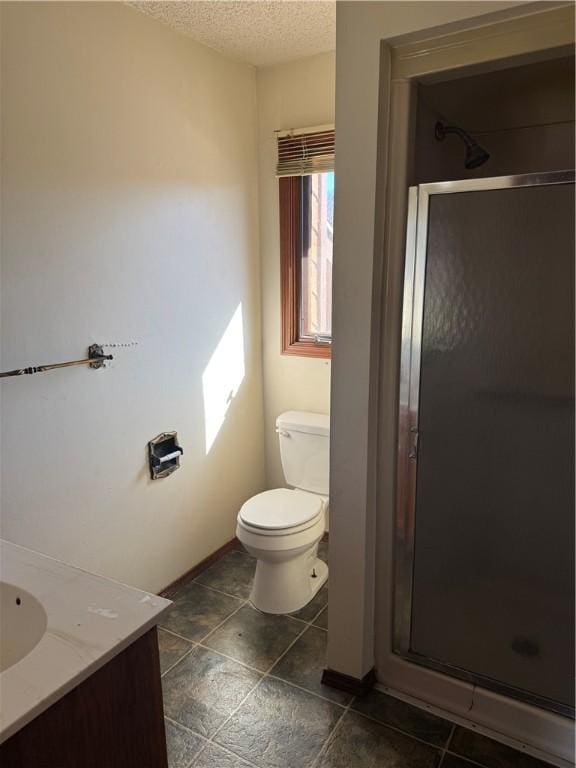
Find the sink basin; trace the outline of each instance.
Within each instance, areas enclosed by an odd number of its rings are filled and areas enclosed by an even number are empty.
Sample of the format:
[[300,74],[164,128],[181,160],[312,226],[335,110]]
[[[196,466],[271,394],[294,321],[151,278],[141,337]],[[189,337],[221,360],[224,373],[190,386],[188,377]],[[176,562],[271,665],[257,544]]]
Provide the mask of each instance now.
[[47,628],[47,614],[40,602],[27,591],[6,582],[0,582],[0,614],[1,618],[0,627],[0,672],[8,669],[29,654],[41,640]]

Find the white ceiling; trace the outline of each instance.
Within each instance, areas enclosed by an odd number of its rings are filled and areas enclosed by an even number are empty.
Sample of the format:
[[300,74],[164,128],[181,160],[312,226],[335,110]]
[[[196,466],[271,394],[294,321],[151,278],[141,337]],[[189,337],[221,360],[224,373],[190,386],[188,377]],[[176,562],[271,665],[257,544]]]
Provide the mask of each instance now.
[[335,49],[336,5],[335,0],[211,0],[141,1],[130,2],[130,5],[198,41],[232,58],[257,66],[266,66],[304,57]]

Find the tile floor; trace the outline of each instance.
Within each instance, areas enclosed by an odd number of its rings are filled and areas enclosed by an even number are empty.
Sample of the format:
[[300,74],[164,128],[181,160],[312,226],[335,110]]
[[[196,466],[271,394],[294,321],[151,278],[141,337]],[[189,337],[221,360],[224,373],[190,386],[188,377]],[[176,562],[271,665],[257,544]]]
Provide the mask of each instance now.
[[[546,768],[542,762],[374,690],[361,699],[320,684],[327,639],[327,587],[323,588],[311,603],[296,614],[275,616],[259,613],[247,602],[256,561],[237,546],[195,579],[179,588],[172,598],[175,603],[159,632],[168,750],[170,768],[475,768]],[[321,543],[319,553],[327,561],[327,543]]]

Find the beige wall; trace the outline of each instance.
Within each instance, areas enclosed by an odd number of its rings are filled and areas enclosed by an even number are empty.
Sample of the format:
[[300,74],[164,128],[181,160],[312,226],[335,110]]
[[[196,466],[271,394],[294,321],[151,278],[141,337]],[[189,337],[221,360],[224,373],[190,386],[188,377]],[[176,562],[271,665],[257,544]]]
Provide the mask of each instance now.
[[377,367],[381,312],[388,298],[382,294],[383,192],[387,157],[378,157],[379,131],[386,132],[389,93],[381,92],[381,74],[387,74],[388,60],[380,56],[382,40],[516,6],[515,2],[363,2],[342,0],[337,3],[336,112],[336,175],[333,346],[331,400],[331,445],[330,538],[331,556],[328,667],[360,679],[374,665],[374,614],[376,511],[376,485],[379,469],[375,464],[378,417],[377,410],[379,375]]
[[[138,346],[110,350],[117,356],[105,372],[76,368],[3,381],[2,535],[8,539],[146,589],[161,589],[233,536],[238,505],[265,487],[261,377],[260,300],[257,216],[256,76],[252,68],[229,60],[120,3],[2,3],[2,369],[81,357],[91,342],[137,342]],[[146,442],[163,430],[177,429],[185,452],[180,470],[168,479],[150,482],[146,461]],[[206,436],[231,399],[223,424],[207,453]]]
[[259,127],[260,192],[260,235],[262,270],[262,315],[265,430],[267,485],[271,488],[285,485],[281,466],[275,424],[276,417],[285,410],[308,410],[323,413],[329,413],[330,360],[280,355],[280,271],[278,197],[278,182],[275,176],[276,150],[275,130],[315,126],[334,122],[335,78],[335,53],[327,53],[285,64],[261,69],[257,72]]

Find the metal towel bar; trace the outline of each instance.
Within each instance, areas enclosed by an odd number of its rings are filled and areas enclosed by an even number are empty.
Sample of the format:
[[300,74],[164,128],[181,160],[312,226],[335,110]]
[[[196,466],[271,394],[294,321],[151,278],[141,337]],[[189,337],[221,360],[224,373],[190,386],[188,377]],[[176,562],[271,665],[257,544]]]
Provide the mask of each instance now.
[[97,369],[104,367],[105,360],[113,360],[113,355],[108,354],[104,354],[102,346],[97,344],[92,344],[88,350],[88,357],[83,359],[37,366],[16,369],[0,373],[0,378],[28,375],[41,372],[62,368],[83,365],[88,365],[92,368]]

